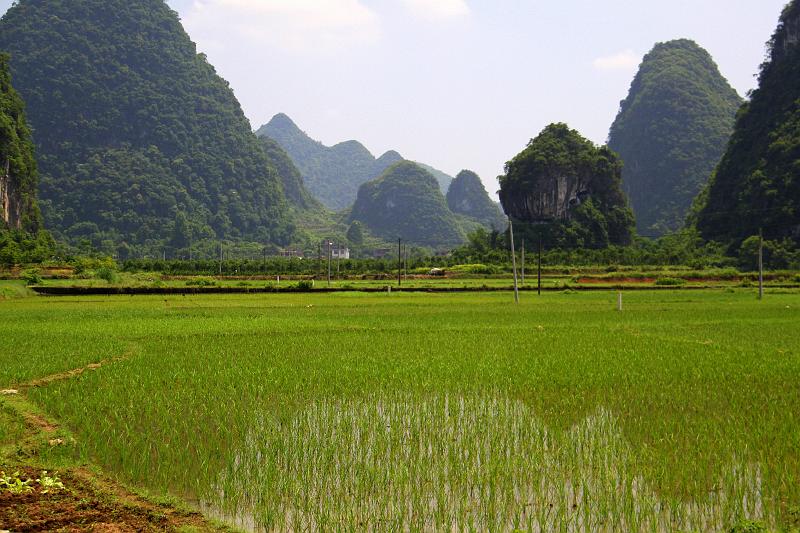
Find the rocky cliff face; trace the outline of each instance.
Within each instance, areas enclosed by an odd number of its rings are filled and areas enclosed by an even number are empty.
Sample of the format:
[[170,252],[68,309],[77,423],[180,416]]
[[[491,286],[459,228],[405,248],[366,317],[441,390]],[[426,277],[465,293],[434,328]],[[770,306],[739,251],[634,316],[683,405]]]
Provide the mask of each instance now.
[[793,239],[795,243],[800,242],[800,176],[797,169],[800,164],[800,34],[800,0],[794,0],[784,9],[778,26],[770,42],[771,49],[770,60],[762,66],[758,87],[738,114],[732,137],[711,181],[697,203],[696,224],[704,238],[726,243],[734,253],[741,243],[761,230],[768,240]]
[[529,190],[515,195],[501,196],[505,208],[514,214],[515,218],[532,222],[565,221],[570,220],[573,208],[578,206],[588,195],[588,188],[592,176],[554,174],[540,176]]
[[633,234],[634,218],[621,187],[621,174],[622,164],[618,157],[606,147],[597,147],[564,124],[554,124],[549,126],[518,155],[506,164],[506,174],[500,177],[500,198],[505,212],[517,221],[522,223],[523,228],[546,227],[551,245],[567,247],[581,246],[600,247],[616,244],[623,245],[630,242]]
[[784,58],[800,41],[800,7],[796,2],[792,2],[786,8],[782,16],[779,27],[774,36],[772,42],[772,61],[778,61]]
[[24,103],[12,86],[9,70],[9,55],[0,54],[0,229],[6,228],[18,230],[35,231],[41,227],[41,219],[36,198],[38,179],[30,130],[27,125],[24,109]]

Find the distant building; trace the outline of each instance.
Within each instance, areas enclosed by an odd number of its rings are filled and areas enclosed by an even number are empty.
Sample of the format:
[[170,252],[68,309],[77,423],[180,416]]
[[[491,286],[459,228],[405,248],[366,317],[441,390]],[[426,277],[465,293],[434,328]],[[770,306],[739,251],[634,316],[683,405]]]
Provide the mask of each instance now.
[[342,259],[346,260],[350,259],[350,249],[337,244],[327,240],[322,242],[322,248],[323,258],[328,257],[329,253],[332,259]]
[[282,250],[278,253],[280,257],[293,258],[304,258],[304,254],[302,250],[288,249],[286,250]]

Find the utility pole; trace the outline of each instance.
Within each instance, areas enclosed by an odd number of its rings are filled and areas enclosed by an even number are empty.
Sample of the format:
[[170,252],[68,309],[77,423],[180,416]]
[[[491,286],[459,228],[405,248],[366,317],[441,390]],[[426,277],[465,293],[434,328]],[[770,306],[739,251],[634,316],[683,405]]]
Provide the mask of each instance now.
[[332,255],[332,251],[333,251],[332,247],[333,243],[331,241],[327,241],[328,253],[328,268],[327,283],[328,287],[330,287],[331,281],[331,275]]
[[537,291],[538,295],[541,295],[542,281],[542,242],[541,231],[539,235],[538,250],[538,274],[537,276],[538,280],[537,287]]
[[398,286],[401,286],[402,282],[402,277],[401,279],[402,271],[402,238],[398,238]]
[[322,255],[321,244],[318,243],[318,251],[317,274],[316,278],[319,279],[321,278],[321,267]]
[[222,269],[223,255],[223,251],[222,242],[220,242],[219,245],[220,256],[219,265],[219,276],[222,276]]
[[510,239],[512,255],[512,259],[514,280],[514,291],[515,303],[519,305],[518,279],[517,276],[516,256],[514,242],[513,226],[513,222],[509,216],[509,223]]
[[525,241],[523,238],[522,242],[521,259],[521,285],[525,286]]
[[764,289],[763,282],[764,278],[763,267],[763,230],[761,227],[759,230],[759,245],[758,256],[759,278],[759,300],[762,300],[764,295]]

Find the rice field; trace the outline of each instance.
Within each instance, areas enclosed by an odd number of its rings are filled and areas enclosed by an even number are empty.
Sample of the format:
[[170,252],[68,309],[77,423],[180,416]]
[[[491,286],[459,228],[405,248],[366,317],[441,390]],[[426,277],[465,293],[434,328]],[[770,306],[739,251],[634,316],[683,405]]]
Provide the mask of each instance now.
[[176,495],[244,529],[259,531],[337,530],[720,531],[746,519],[786,530],[800,518],[800,292],[771,290],[760,303],[751,290],[627,292],[623,312],[616,311],[616,293],[571,293],[525,294],[517,307],[510,294],[286,294],[225,296],[34,298],[0,301],[0,389],[100,361],[112,361],[95,371],[29,390],[28,397],[71,430],[77,440],[69,452],[81,461],[94,462],[125,482]]

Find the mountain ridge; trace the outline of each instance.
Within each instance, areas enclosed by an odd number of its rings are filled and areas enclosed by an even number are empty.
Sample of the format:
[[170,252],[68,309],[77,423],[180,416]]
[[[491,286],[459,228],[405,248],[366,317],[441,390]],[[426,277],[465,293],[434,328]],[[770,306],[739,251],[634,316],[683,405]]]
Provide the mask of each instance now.
[[[404,159],[396,150],[389,150],[377,158],[358,140],[347,140],[328,147],[313,138],[303,130],[285,113],[277,113],[271,120],[256,131],[257,135],[273,138],[287,152],[301,172],[304,182],[310,193],[327,207],[339,211],[352,206],[355,201],[361,185],[378,177],[390,166]],[[443,194],[448,187],[453,178],[432,167],[423,165],[436,176]]]
[[693,41],[685,38],[656,44],[643,60],[610,130],[608,146],[620,155],[624,163],[622,172],[623,184],[636,214],[638,230],[650,236],[658,236],[681,229],[695,198],[706,184],[723,153],[732,132],[736,113],[743,101],[722,75],[710,54]]

